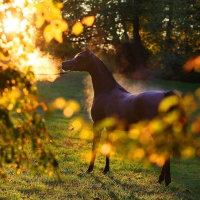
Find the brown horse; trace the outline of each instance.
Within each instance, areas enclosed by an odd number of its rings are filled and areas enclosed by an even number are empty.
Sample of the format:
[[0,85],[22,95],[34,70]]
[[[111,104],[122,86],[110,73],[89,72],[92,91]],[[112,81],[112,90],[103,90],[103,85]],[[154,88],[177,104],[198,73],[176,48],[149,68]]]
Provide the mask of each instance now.
[[[92,151],[92,155],[89,167],[87,172],[91,172],[93,169],[98,146],[100,141],[101,133],[102,130],[95,128],[98,123],[102,120],[108,117],[115,115],[120,119],[126,122],[127,127],[131,124],[136,123],[143,120],[150,120],[154,118],[158,115],[158,107],[160,103],[166,96],[171,95],[175,95],[172,91],[168,92],[158,91],[149,91],[141,93],[134,95],[125,90],[122,86],[117,83],[112,74],[103,62],[90,51],[88,49],[76,55],[73,59],[62,62],[62,69],[66,71],[87,71],[91,76],[93,85],[94,93],[93,106],[92,104],[91,114],[93,122],[93,128],[94,134]],[[160,184],[164,179],[167,186],[171,183],[170,166],[170,159],[167,159],[164,164],[161,174],[158,181]],[[106,164],[103,172],[105,173],[109,171],[109,154],[106,154]]]

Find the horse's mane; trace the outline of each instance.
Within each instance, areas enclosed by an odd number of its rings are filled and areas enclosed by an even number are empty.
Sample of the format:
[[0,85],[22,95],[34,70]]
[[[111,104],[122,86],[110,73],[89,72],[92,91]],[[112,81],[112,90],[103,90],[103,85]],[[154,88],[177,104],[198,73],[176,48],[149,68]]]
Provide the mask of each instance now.
[[111,71],[105,64],[103,61],[97,57],[95,58],[98,58],[98,59],[102,64],[108,72],[109,74],[115,82],[120,90],[128,93],[128,91],[119,84],[114,77],[112,72]]

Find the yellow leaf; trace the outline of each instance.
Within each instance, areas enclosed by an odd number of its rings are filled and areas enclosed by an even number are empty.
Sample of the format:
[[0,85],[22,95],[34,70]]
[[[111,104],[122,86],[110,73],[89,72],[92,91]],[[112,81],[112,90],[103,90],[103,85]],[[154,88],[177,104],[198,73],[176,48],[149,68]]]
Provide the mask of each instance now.
[[78,112],[80,110],[80,106],[76,101],[72,100],[71,100],[67,102],[68,106],[71,107],[74,112]]
[[77,131],[81,130],[82,127],[84,123],[82,118],[76,118],[75,120],[74,118],[70,125]]
[[112,146],[109,144],[103,144],[101,147],[100,152],[101,150],[101,153],[105,155],[111,153],[112,150]]
[[190,146],[188,147],[181,152],[183,157],[188,158],[194,157],[194,156],[196,152],[194,147]]
[[72,28],[72,33],[77,36],[81,34],[83,31],[83,26],[81,22],[76,22]]
[[60,98],[55,99],[52,105],[54,108],[62,110],[62,108],[63,110],[66,104],[66,102],[64,98],[58,97]]
[[66,107],[63,111],[64,116],[69,118],[70,117],[74,114],[74,112],[72,108],[70,107]]
[[43,33],[44,37],[46,41],[46,42],[50,42],[54,37],[54,33],[52,28],[51,25],[47,25],[44,30]]
[[62,19],[61,13],[60,8],[61,10],[61,3],[55,3],[51,1],[47,0],[43,0],[43,2],[41,3],[37,3],[35,11],[36,17],[43,17],[46,21],[51,22],[53,20],[58,19]]
[[82,139],[87,140],[91,140],[93,137],[93,131],[92,131],[89,129],[90,130],[86,129],[82,129],[79,136],[81,140]]
[[128,136],[132,139],[137,139],[138,138],[140,133],[139,129],[130,129]]
[[55,32],[54,38],[60,43],[64,42],[63,41],[62,34],[63,32],[68,30],[68,25],[66,21],[62,20],[54,20],[54,27],[56,31]]
[[103,120],[102,121],[100,125],[107,128],[112,127],[116,125],[116,121],[115,118],[111,117],[108,117]]
[[164,131],[165,125],[165,124],[163,120],[161,119],[154,119],[150,121],[149,126],[153,133],[157,133],[162,132],[163,129]]
[[94,16],[89,16],[85,17],[81,20],[82,24],[86,25],[87,26],[92,26],[94,22],[95,18]]
[[195,92],[196,97],[200,100],[200,88],[198,88]]
[[196,133],[196,134],[200,133],[200,117],[196,119],[192,124],[191,128],[192,132]]
[[159,112],[167,112],[171,107],[179,104],[179,99],[178,97],[173,95],[174,96],[165,97],[167,98],[163,99],[159,105]]
[[192,70],[193,69],[198,72],[200,71],[200,56],[196,56],[198,57],[191,59],[187,61],[183,67],[186,72],[188,72]]
[[68,23],[63,20],[55,20],[50,23],[50,24],[45,27],[43,34],[46,41],[49,42],[53,39],[57,40],[60,44],[61,43],[63,42],[62,33],[68,29]]
[[137,159],[142,159],[145,155],[145,151],[141,148],[137,148],[134,153],[134,158]]
[[163,166],[163,165],[165,161],[165,157],[161,155],[161,156],[157,154],[153,153],[155,154],[151,154],[151,156],[149,158],[150,162],[155,163],[159,166]]
[[175,110],[171,112],[166,115],[163,119],[163,120],[169,124],[173,124],[176,120],[177,121],[180,115],[180,114],[179,110]]
[[51,171],[49,173],[49,177],[52,177],[54,173],[55,172]]
[[63,8],[63,3],[55,2],[55,6],[60,9]]
[[40,103],[40,104],[45,112],[46,111],[48,110],[48,109],[45,103],[43,102]]
[[40,27],[44,24],[45,20],[43,17],[37,17],[36,20],[36,27],[38,28],[42,28]]
[[36,23],[36,27],[38,28],[42,28],[40,27],[44,24],[45,20],[45,13],[46,9],[43,8],[42,4],[38,4],[35,6],[36,10],[35,8],[36,14],[35,12],[36,16],[36,22],[35,20]]

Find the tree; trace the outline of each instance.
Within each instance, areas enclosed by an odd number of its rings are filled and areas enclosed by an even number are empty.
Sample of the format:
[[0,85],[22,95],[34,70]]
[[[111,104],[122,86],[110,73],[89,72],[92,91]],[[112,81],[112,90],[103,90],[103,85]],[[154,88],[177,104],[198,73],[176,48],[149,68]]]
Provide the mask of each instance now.
[[43,51],[49,52],[50,54],[58,57],[63,59],[64,58],[69,57],[75,56],[73,55],[82,50],[81,49],[85,44],[89,42],[90,39],[94,36],[94,32],[93,31],[94,27],[92,26],[95,20],[95,18],[93,14],[94,12],[91,13],[87,10],[90,10],[89,6],[84,3],[80,3],[77,1],[73,0],[67,1],[58,0],[55,2],[61,2],[63,6],[61,12],[63,18],[64,18],[68,25],[68,29],[64,32],[63,38],[63,42],[62,43],[58,43],[55,39],[52,39],[48,44],[45,39],[45,38],[41,36],[44,29],[45,28],[41,27],[38,30],[36,42],[37,46]]
[[[45,10],[41,18],[41,4],[47,7],[47,1],[30,5],[28,1],[7,1],[0,3],[1,14],[0,21],[0,78],[0,91],[1,95],[0,108],[0,122],[1,126],[0,131],[0,173],[1,177],[5,177],[4,166],[7,165],[12,166],[19,174],[23,165],[30,165],[34,168],[43,171],[48,170],[50,174],[58,169],[58,163],[56,157],[47,146],[50,140],[50,135],[45,125],[45,120],[37,113],[37,109],[40,105],[45,111],[46,107],[44,102],[38,101],[37,94],[37,89],[35,85],[35,76],[31,70],[31,66],[26,65],[29,54],[34,52],[34,39],[32,36],[34,31],[32,11],[35,11],[36,17],[36,25],[39,26],[43,24],[46,20],[53,22],[53,18],[49,16],[47,11]],[[54,20],[61,24],[67,24],[61,18],[59,14],[60,8],[51,2],[48,2],[49,9],[54,12]],[[50,33],[51,37],[44,32],[46,39],[49,40],[54,37],[61,42],[61,38],[60,33],[56,36]],[[60,32],[64,31],[60,28]],[[46,26],[47,30],[50,27]]]
[[[30,2],[29,0],[20,1],[14,0],[0,2],[0,36],[0,92],[1,96],[0,105],[0,122],[1,126],[0,131],[0,176],[5,177],[4,167],[9,166],[14,167],[19,175],[24,165],[51,174],[55,172],[58,174],[58,162],[56,156],[51,151],[48,144],[52,139],[46,127],[44,118],[38,114],[37,109],[39,106],[46,112],[48,109],[47,105],[39,100],[35,83],[36,81],[35,75],[32,70],[34,66],[31,66],[30,62],[31,56],[35,54],[35,38],[36,28],[42,28],[42,34],[46,41],[49,42],[54,39],[61,44],[63,40],[62,33],[68,30],[68,23],[62,19],[61,12],[62,4],[53,2],[48,0]],[[62,101],[63,110],[68,105],[64,100],[59,100],[52,103],[54,109],[60,106],[60,101]],[[77,26],[73,26],[75,32],[81,32]],[[87,24],[92,20],[87,18],[83,21]],[[77,108],[72,102],[72,110]]]
[[[174,1],[168,0],[156,1],[149,1],[145,0],[142,5],[143,11],[140,16],[140,36],[143,44],[148,51],[149,54],[148,65],[149,68],[153,68],[158,67],[162,74],[160,78],[174,79],[179,80],[183,80],[185,75],[183,72],[182,67],[188,58],[197,53],[195,53],[198,48],[198,40],[199,24],[196,18],[198,12],[198,3],[195,1]],[[189,41],[193,41],[192,43]]]
[[[70,0],[72,1],[64,1],[63,16],[66,20],[71,22],[71,26],[78,19],[82,19],[75,14],[80,12],[80,15],[96,15],[96,20],[94,26],[87,28],[85,32],[78,38],[72,34],[68,34],[65,38],[65,42],[70,42],[81,47],[87,44],[93,48],[100,47],[104,47],[107,51],[113,47],[116,54],[117,62],[121,71],[131,73],[138,69],[145,68],[145,67],[152,68],[158,67],[161,72],[163,78],[169,78],[180,79],[185,76],[182,72],[182,67],[188,58],[197,52],[199,44],[198,40],[199,34],[199,25],[198,21],[199,11],[199,1],[181,1],[161,0],[163,1],[151,0],[136,1],[128,0],[120,0],[98,1],[86,0],[79,3],[76,1]],[[78,12],[73,12],[74,9]]]

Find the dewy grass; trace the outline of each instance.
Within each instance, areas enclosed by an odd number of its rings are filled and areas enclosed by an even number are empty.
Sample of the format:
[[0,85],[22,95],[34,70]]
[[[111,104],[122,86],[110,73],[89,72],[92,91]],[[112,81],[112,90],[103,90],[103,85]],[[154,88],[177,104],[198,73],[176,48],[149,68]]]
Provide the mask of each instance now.
[[[99,153],[96,160],[94,172],[87,174],[84,173],[88,167],[92,145],[92,141],[85,140],[81,140],[76,129],[70,129],[70,119],[64,118],[61,113],[57,114],[46,119],[47,126],[55,143],[51,144],[52,151],[58,156],[59,163],[62,180],[58,182],[55,175],[51,177],[37,173],[32,174],[25,168],[19,176],[12,169],[7,168],[8,177],[7,180],[0,180],[0,199],[11,200],[31,199],[38,200],[64,200],[68,199],[101,200],[105,199],[128,200],[183,200],[193,200],[200,199],[200,173],[199,162],[197,159],[183,160],[179,163],[173,160],[171,165],[172,183],[167,187],[157,184],[157,178],[161,168],[156,166],[151,166],[147,167],[142,165],[142,163],[129,160],[118,150],[111,158],[111,170],[106,176],[101,173],[105,164],[105,157]],[[61,77],[53,83],[38,83],[39,93],[49,101],[60,96],[66,99],[76,99],[81,105],[81,110],[80,114],[84,116],[88,115],[85,108],[84,86],[82,82],[86,74],[76,73],[70,73]],[[161,81],[159,86],[157,81],[153,87],[156,87],[172,89],[176,86],[174,82],[170,88],[170,82]],[[187,87],[192,88],[192,84],[188,84]],[[146,83],[142,82],[143,88]],[[147,85],[149,87],[149,81]],[[179,90],[181,89],[179,84]],[[139,88],[139,83],[137,83]]]

